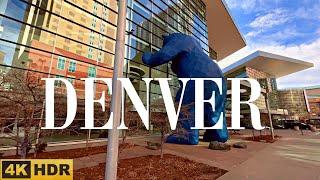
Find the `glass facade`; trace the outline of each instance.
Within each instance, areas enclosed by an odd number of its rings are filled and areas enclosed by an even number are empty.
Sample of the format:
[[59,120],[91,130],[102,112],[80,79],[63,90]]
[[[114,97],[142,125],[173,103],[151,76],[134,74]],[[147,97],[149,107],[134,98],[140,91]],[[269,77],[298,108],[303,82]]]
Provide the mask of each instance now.
[[[84,82],[79,78],[94,77],[112,77],[114,60],[117,14],[117,0],[1,0],[0,5],[0,64],[1,74],[5,74],[15,69],[33,74],[36,78],[63,77],[72,82],[77,91],[78,98],[82,99],[84,95]],[[179,87],[177,79],[171,70],[170,63],[153,68],[144,65],[141,60],[143,52],[150,51],[154,52],[160,49],[162,45],[162,35],[175,32],[182,32],[194,36],[200,43],[205,53],[209,54],[208,33],[206,22],[206,11],[205,4],[200,0],[127,0],[126,42],[124,76],[131,79],[143,101],[145,98],[146,86],[140,79],[144,77],[162,78],[171,78],[175,79],[170,83],[173,96]],[[150,86],[150,98],[151,104],[161,104],[162,100],[158,83]],[[107,89],[106,85],[98,82],[95,87],[96,91],[100,92]],[[65,88],[60,82],[55,85],[61,89]]]
[[[209,54],[208,35],[205,17],[205,7],[202,1],[193,1],[175,0],[144,0],[142,1],[128,0],[127,23],[127,30],[129,33],[126,38],[126,42],[127,46],[126,53],[127,64],[126,75],[135,81],[132,81],[143,95],[145,89],[144,82],[141,82],[141,77],[166,78],[172,78],[173,80],[170,85],[171,85],[172,94],[174,96],[179,87],[178,81],[174,74],[171,70],[170,63],[153,68],[150,68],[142,63],[141,59],[143,52],[151,51],[153,52],[159,50],[162,45],[162,35],[177,32],[182,32],[196,37],[203,47],[204,52]],[[159,110],[159,106],[162,102],[161,92],[158,84],[151,84],[150,93],[151,105],[156,104],[158,108],[151,108]]]

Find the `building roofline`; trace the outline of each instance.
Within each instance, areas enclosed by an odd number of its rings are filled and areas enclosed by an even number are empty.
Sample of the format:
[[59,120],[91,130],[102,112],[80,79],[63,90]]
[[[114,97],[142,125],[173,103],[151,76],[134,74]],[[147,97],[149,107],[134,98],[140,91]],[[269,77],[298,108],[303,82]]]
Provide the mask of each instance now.
[[206,5],[206,15],[208,31],[208,39],[210,47],[217,52],[217,61],[221,60],[246,46],[246,42],[239,28],[235,22],[231,12],[226,3],[225,0],[202,0]]
[[[223,69],[223,73],[231,73],[238,69],[245,67],[251,67],[258,70],[266,72],[276,77],[277,78],[281,77],[300,71],[313,67],[315,66],[313,65],[315,64],[304,61],[279,55],[274,54],[262,51],[257,51],[243,58],[228,66]],[[286,66],[285,70],[282,66]]]
[[316,85],[314,86],[310,86],[304,88],[307,90],[320,89],[320,85]]
[[241,37],[244,43],[247,44],[247,42],[240,30],[240,28],[235,22],[234,16],[233,15],[225,0],[221,0],[225,8],[228,13],[228,14],[232,21],[235,27],[237,28],[238,32],[238,33]]

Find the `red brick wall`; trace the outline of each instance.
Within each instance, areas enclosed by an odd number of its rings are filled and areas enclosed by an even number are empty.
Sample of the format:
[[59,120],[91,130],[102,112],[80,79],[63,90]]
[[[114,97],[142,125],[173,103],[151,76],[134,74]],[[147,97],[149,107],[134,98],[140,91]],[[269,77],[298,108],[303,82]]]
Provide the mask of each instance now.
[[[29,69],[40,72],[47,73],[51,72],[51,77],[55,77],[56,75],[60,75],[65,77],[69,77],[75,79],[73,84],[75,89],[76,89],[78,98],[84,98],[84,81],[80,80],[80,78],[88,78],[88,70],[89,66],[97,65],[96,68],[96,77],[101,78],[111,78],[113,74],[113,71],[109,65],[97,62],[96,60],[89,59],[85,57],[57,48],[56,47],[54,52],[66,58],[65,69],[60,71],[57,67],[58,61],[58,55],[51,56],[51,54],[33,49],[31,49],[28,56],[30,61],[28,65],[27,65]],[[52,47],[48,45],[35,40],[31,42],[33,47],[49,51],[52,51]],[[106,85],[101,83],[96,85],[96,90],[97,94],[101,94],[102,90],[107,92],[108,88]],[[69,72],[69,65],[71,60],[76,60],[76,72]],[[47,78],[49,74],[42,74],[40,78]],[[65,92],[62,88],[60,91]],[[51,70],[49,69],[51,65]]]

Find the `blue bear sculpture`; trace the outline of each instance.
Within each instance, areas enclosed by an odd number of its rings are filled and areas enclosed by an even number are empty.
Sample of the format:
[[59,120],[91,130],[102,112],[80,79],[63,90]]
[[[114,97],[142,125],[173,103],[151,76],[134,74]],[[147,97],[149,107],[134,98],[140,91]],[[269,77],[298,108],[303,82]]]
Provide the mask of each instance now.
[[[224,113],[225,109],[225,103],[227,90],[226,83],[222,72],[218,65],[206,54],[203,51],[199,42],[191,36],[180,33],[174,33],[164,37],[163,46],[157,53],[150,53],[148,52],[144,53],[142,59],[144,63],[152,67],[158,66],[172,61],[171,70],[180,78],[223,78],[223,83],[222,96],[219,92],[219,89],[215,83],[209,81],[205,81],[204,87],[204,95],[205,99],[211,98],[214,91],[215,93],[215,100],[216,102],[215,111],[212,110],[212,106],[208,103],[205,103],[204,108],[204,117],[205,121],[204,123],[206,127],[212,127],[219,120],[221,113]],[[195,109],[194,105],[195,99],[195,85],[194,81],[189,81],[186,87],[182,103],[182,109],[180,113],[176,131],[167,138],[167,143],[186,144],[195,145],[199,143],[199,130],[192,130],[191,127],[194,127],[195,121],[194,115]],[[224,118],[223,129],[215,130],[206,130],[204,137],[204,141],[213,141],[226,142],[228,138],[228,134],[225,117]],[[180,88],[177,93],[175,101],[179,103],[182,91],[182,85],[180,81]]]

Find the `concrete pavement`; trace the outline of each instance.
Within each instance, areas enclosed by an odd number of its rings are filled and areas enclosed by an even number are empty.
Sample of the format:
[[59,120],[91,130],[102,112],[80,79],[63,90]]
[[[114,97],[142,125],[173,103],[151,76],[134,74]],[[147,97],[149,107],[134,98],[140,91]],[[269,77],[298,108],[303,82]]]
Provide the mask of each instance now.
[[227,173],[218,179],[221,180],[231,180],[235,179],[258,180],[268,180],[272,179],[276,180],[280,179],[301,180],[320,180],[320,136],[315,133],[302,136],[298,133],[292,133],[287,136],[283,136],[283,138],[275,143],[265,148],[235,168],[232,169]]
[[[298,180],[302,179],[313,180],[320,180],[320,133],[313,133],[309,131],[305,131],[303,137],[300,132],[290,130],[283,130],[275,132],[283,138],[272,144],[256,142],[247,142],[248,149],[238,149],[232,148],[229,152],[208,150],[208,143],[201,142],[198,146],[191,146],[171,144],[165,144],[164,153],[172,154],[190,159],[195,161],[224,169],[230,171],[220,178],[221,180],[238,179],[252,179],[256,180],[275,179],[283,179]],[[161,151],[154,151],[141,147],[146,145],[146,141],[150,141],[155,142],[161,139],[155,136],[151,137],[139,137],[129,138],[127,141],[139,145],[129,149],[125,149],[120,155],[120,159],[124,159],[150,155],[159,155]],[[95,166],[106,161],[106,153],[102,153],[74,159],[75,169]],[[52,151],[85,147],[85,141],[83,142],[67,142],[54,144],[50,144],[47,150]],[[90,146],[97,146],[106,145],[106,139],[101,140],[95,140],[90,142]],[[246,136],[251,136],[251,130],[245,130],[240,133]],[[244,140],[233,138],[227,142],[232,143]],[[13,149],[5,152],[5,154],[13,153]]]

